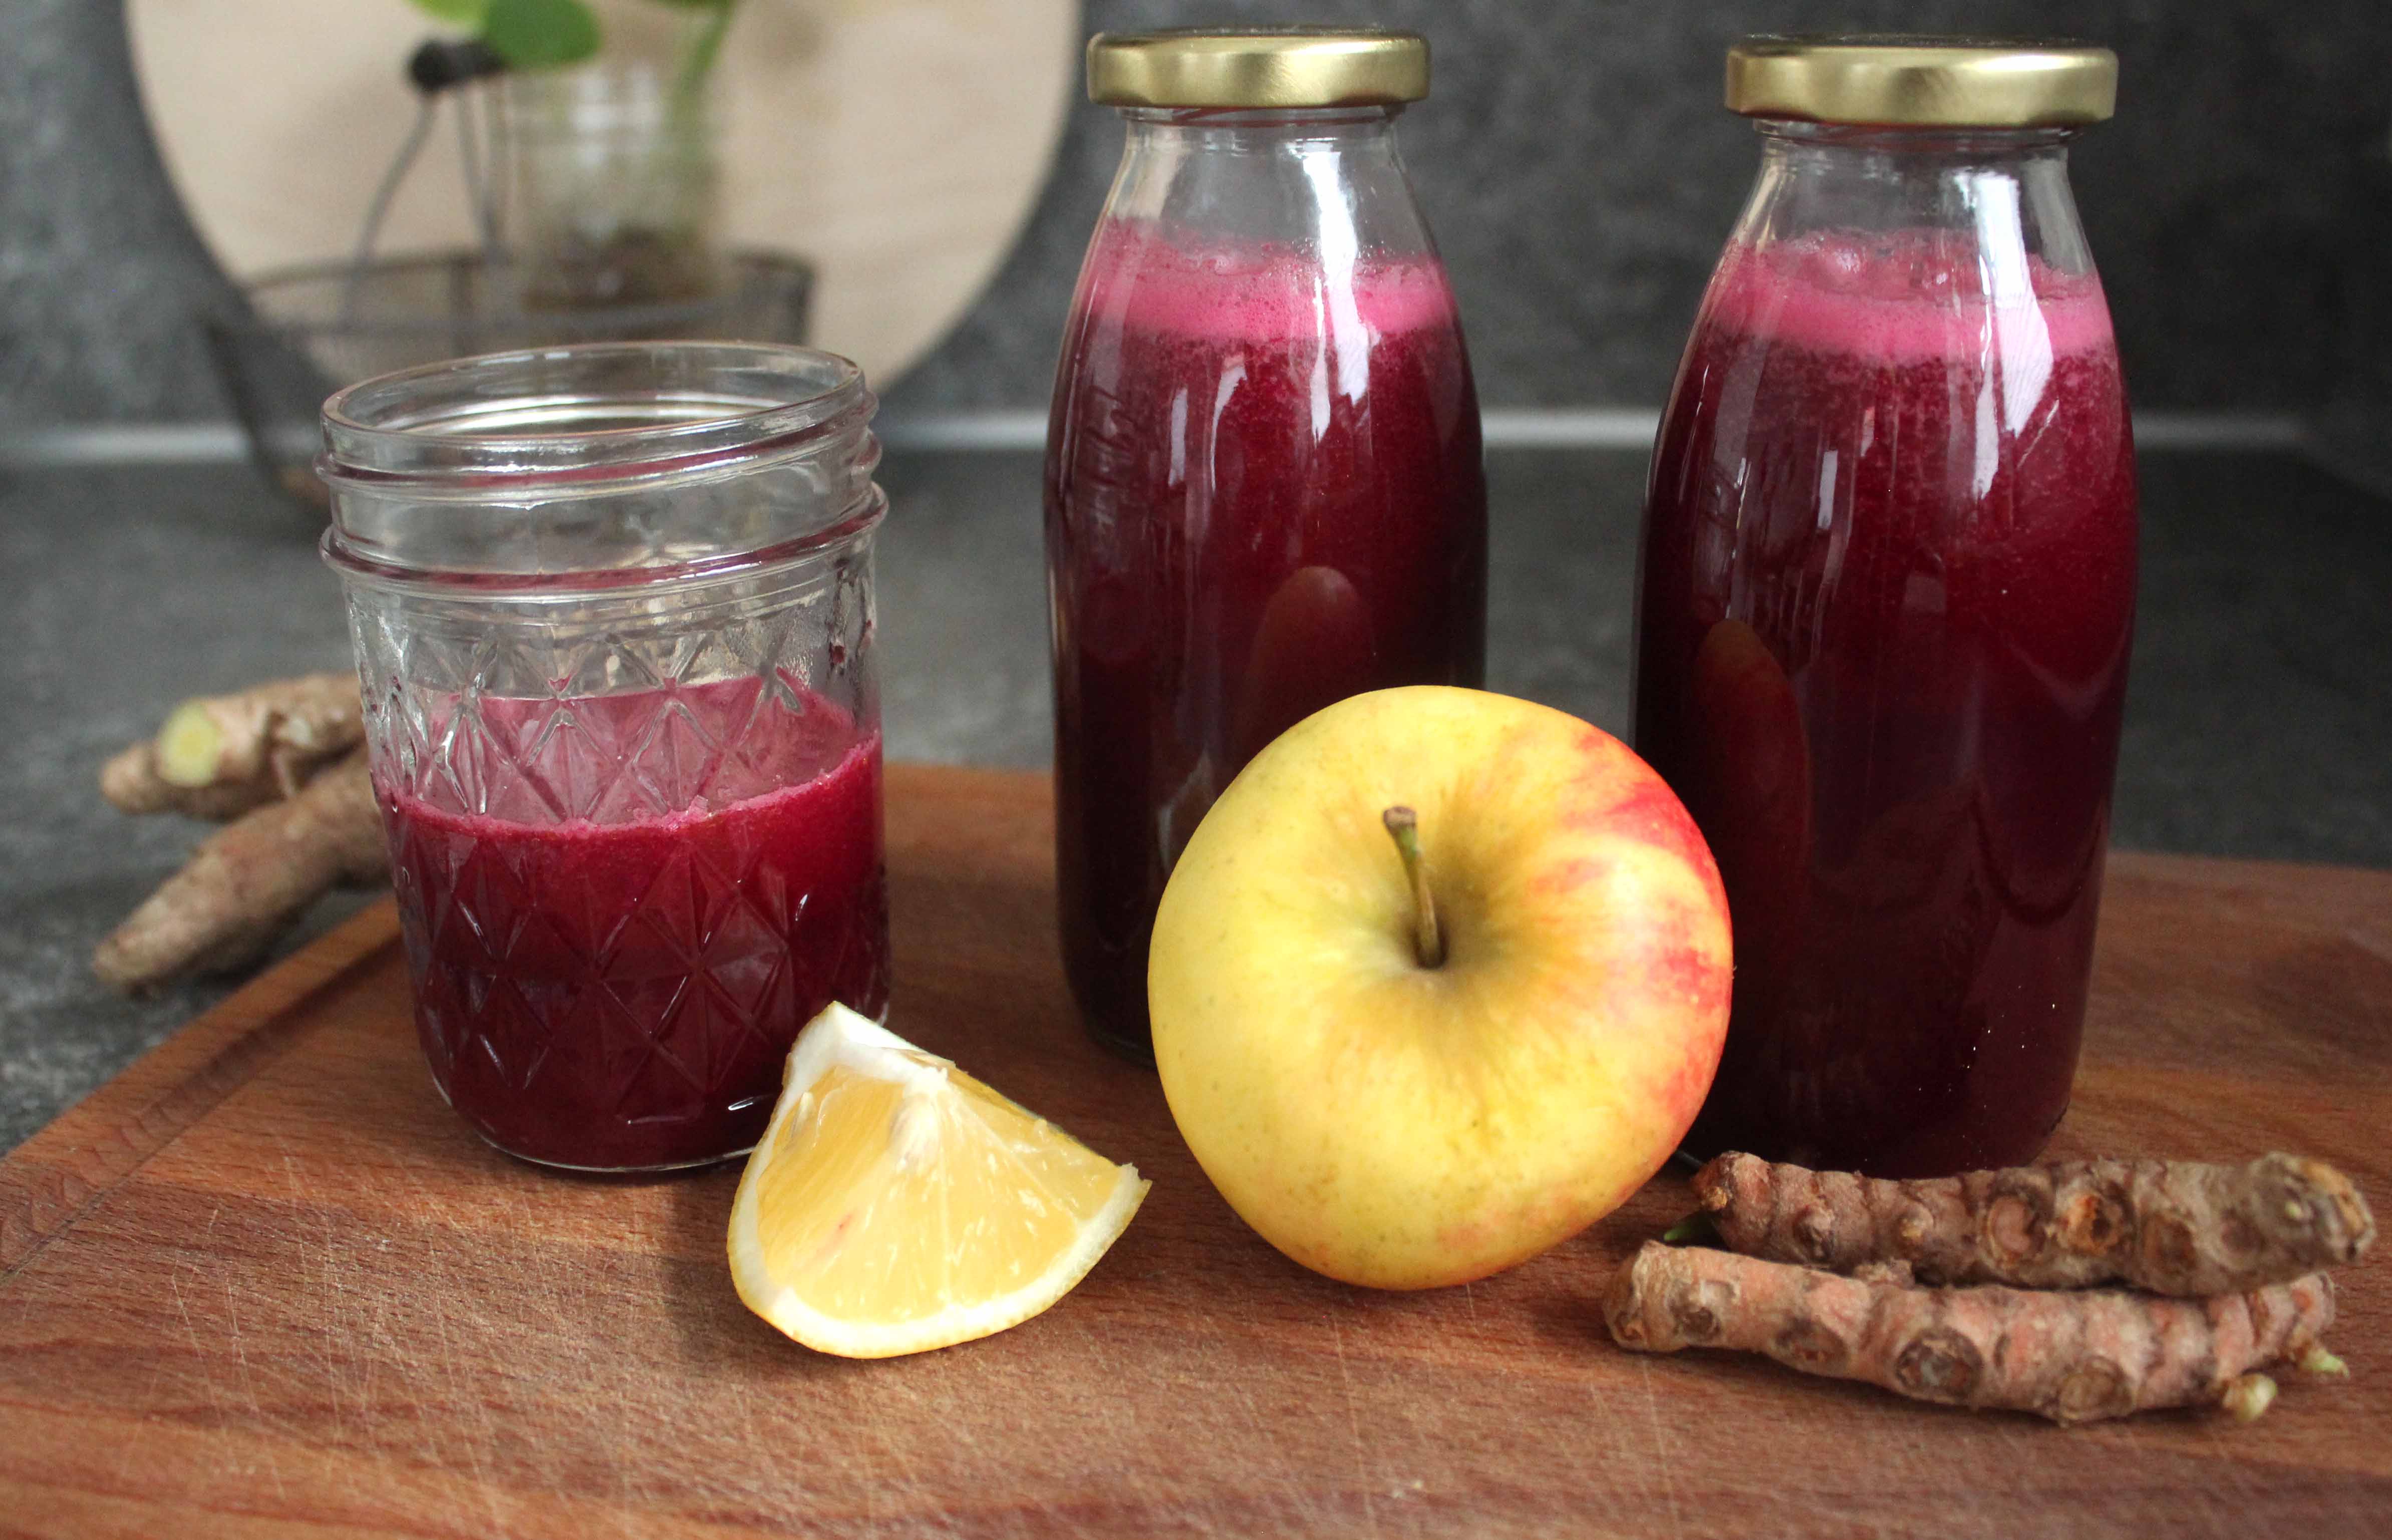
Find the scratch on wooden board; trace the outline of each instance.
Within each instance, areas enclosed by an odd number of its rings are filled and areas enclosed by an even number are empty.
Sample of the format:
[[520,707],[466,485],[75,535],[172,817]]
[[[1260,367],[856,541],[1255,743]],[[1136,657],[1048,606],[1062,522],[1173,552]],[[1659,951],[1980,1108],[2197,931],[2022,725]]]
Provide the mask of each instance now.
[[1665,1425],[1659,1411],[1658,1396],[1653,1384],[1653,1364],[1640,1355],[1637,1361],[1654,1437],[1657,1468],[1660,1473],[1669,1508],[1670,1535],[1683,1535],[1686,1531],[1676,1491]]
[[[252,1414],[261,1430],[268,1426],[268,1418],[249,1361],[240,1326],[237,1289],[233,1280],[228,1276],[225,1284],[228,1333],[241,1387],[249,1399]],[[279,1462],[271,1452],[273,1445],[269,1444],[265,1462],[266,1472],[274,1482],[278,1502],[288,1504],[288,1494]]]
[[2343,938],[2382,962],[2392,964],[2392,943],[2367,929],[2355,925],[2344,929]]
[[[2216,1448],[2219,1456],[2204,1462],[2203,1469],[2209,1478],[2200,1489],[2183,1494],[2184,1497],[2227,1515],[2251,1511],[2251,1506],[2260,1499],[2260,1495],[2253,1492],[2250,1468],[2229,1450],[2231,1441],[2251,1436],[2247,1427],[2230,1417],[2216,1415],[2204,1417],[2198,1427],[2207,1442]],[[2220,1490],[2230,1483],[2231,1490]]]
[[180,1289],[178,1275],[181,1269],[179,1262],[168,1274],[169,1288],[191,1346],[195,1364],[203,1363],[206,1355],[205,1346]]
[[179,1287],[180,1263],[168,1272],[170,1291],[176,1306],[178,1314],[196,1356],[203,1352],[203,1347]]
[[[1264,1435],[1246,1443],[1258,1466],[1268,1461],[1268,1469],[1256,1469],[1257,1479],[1300,1493],[1304,1485],[1303,1473],[1294,1453],[1296,1443],[1289,1438],[1271,1436],[1272,1424],[1255,1392],[1262,1378],[1235,1371],[1208,1377],[1202,1366],[1197,1370],[1197,1378],[1216,1378],[1224,1392],[1234,1397],[1247,1429]],[[1212,1355],[1200,1351],[1199,1359]]]
[[1374,1534],[1380,1532],[1376,1506],[1370,1488],[1367,1456],[1354,1388],[1344,1345],[1342,1325],[1333,1311],[1329,1316],[1354,1451],[1358,1491],[1363,1502],[1365,1518]]
[[358,1344],[370,1339],[378,1326],[376,1301],[383,1297],[371,1262],[365,1254],[372,1241],[342,1210],[329,1207],[321,1210],[324,1280],[331,1329],[323,1337],[322,1364],[332,1417],[339,1435],[346,1441],[371,1441],[375,1423],[372,1391],[376,1354],[358,1352]]
[[[474,1494],[482,1503],[492,1534],[499,1533],[502,1521],[498,1494],[484,1459],[484,1445],[490,1432],[490,1412],[487,1399],[477,1392],[462,1373],[450,1329],[451,1309],[461,1291],[454,1279],[447,1276],[451,1264],[436,1255],[426,1259],[439,1277],[428,1295],[434,1304],[428,1313],[438,1339],[437,1369],[447,1388],[446,1401],[450,1407],[464,1409],[477,1426],[462,1430],[465,1461],[471,1471]],[[435,1462],[446,1465],[444,1428],[435,1423],[430,1443]],[[427,1404],[418,1414],[429,1422],[434,1410]],[[426,1185],[418,1178],[419,1189]]]

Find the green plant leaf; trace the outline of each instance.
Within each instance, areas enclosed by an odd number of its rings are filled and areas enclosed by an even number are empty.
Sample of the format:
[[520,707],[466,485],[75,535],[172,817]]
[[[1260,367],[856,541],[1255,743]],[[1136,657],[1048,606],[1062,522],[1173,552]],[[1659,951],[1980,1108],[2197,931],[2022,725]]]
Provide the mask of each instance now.
[[488,0],[482,39],[512,68],[521,70],[547,69],[578,62],[592,56],[601,45],[598,19],[583,0]]
[[491,0],[410,0],[418,9],[443,22],[476,32],[484,26]]
[[693,110],[706,77],[716,61],[734,14],[734,0],[661,0],[661,3],[711,13],[696,29],[686,48],[675,80],[674,95],[678,109],[684,111]]

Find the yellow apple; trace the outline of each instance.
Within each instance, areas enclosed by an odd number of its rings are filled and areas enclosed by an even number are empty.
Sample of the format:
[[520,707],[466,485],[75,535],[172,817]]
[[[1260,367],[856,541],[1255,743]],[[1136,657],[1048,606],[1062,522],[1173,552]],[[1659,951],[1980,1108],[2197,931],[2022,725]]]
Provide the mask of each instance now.
[[[1389,1288],[1444,1286],[1488,1275],[1546,1249],[1613,1210],[1661,1166],[1685,1132],[1713,1078],[1728,1018],[1731,964],[1728,914],[1713,861],[1690,818],[1658,776],[1608,733],[1549,707],[1484,692],[1425,685],[1361,694],[1316,712],[1268,745],[1234,781],[1201,823],[1168,880],[1153,932],[1148,981],[1155,1057],[1174,1119],[1202,1167],[1239,1215],[1295,1262],[1344,1281]],[[1394,830],[1388,809],[1411,809],[1419,861],[1409,864]]]

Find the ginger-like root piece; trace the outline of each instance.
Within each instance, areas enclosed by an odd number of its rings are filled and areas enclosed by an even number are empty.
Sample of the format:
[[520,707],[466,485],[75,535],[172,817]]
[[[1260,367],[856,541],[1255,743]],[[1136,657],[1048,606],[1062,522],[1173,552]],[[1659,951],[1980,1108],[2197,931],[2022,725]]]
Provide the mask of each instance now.
[[[1707,1249],[1675,1248],[1649,1242],[1614,1277],[1604,1304],[1614,1341],[1632,1350],[1664,1352],[1699,1346],[1761,1352],[1802,1372],[1865,1381],[1916,1399],[1976,1408],[2029,1411],[2065,1425],[2109,1418],[2146,1409],[2222,1404],[2242,1376],[2273,1363],[2302,1358],[2334,1321],[2334,1288],[2323,1275],[2200,1301],[2158,1298],[2118,1291],[2037,1292],[1996,1286],[1944,1289],[1876,1282]],[[2259,1398],[2248,1388],[2233,1398],[2239,1416]]]
[[267,682],[231,694],[187,700],[170,714],[154,740],[156,772],[168,784],[188,788],[250,783],[269,778],[284,797],[296,795],[308,770],[342,757],[364,739],[358,681],[351,673],[322,673]]
[[2359,1260],[2374,1239],[2375,1224],[2362,1196],[2342,1172],[2321,1161],[2274,1153],[2243,1166],[2159,1160],[2096,1160],[1973,1172],[1941,1180],[1892,1181],[1807,1170],[1731,1151],[1709,1162],[1694,1179],[1695,1192],[1726,1248],[1738,1253],[1849,1273],[1866,1261],[1905,1261],[1922,1282],[2072,1288],[2114,1282],[2189,1300],[2247,1290]]
[[169,879],[98,947],[92,964],[98,977],[115,989],[130,992],[188,972],[228,970],[254,961],[321,892],[340,882],[373,882],[388,874],[387,854],[362,745],[302,787],[294,796],[254,808],[205,840],[184,869]]
[[232,694],[186,701],[170,715],[154,739],[130,746],[103,766],[99,786],[108,802],[129,813],[176,812],[230,824],[202,846],[184,871],[166,883],[95,951],[94,969],[103,980],[124,991],[149,987],[186,972],[233,968],[252,960],[325,888],[339,881],[367,881],[387,871],[367,770],[358,680],[349,673],[325,673],[267,682]]
[[136,815],[174,812],[215,822],[228,822],[263,804],[280,799],[282,793],[271,776],[198,786],[176,785],[161,773],[154,742],[147,741],[132,745],[106,762],[99,776],[102,797],[121,811]]
[[153,739],[131,746],[107,762],[99,776],[103,797],[121,810],[137,815],[171,811],[217,822],[228,821],[269,801],[294,796],[311,776],[342,757],[364,740],[361,707],[356,678],[347,673],[326,673],[271,681],[232,694],[191,699],[174,709]]

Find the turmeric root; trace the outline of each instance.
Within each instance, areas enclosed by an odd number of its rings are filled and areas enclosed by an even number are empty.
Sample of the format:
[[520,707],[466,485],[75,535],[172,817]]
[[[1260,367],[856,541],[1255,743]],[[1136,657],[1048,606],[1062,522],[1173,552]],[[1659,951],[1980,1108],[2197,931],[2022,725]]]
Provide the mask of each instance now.
[[1898,1182],[1768,1163],[1748,1154],[1728,1153],[1714,1158],[1693,1179],[1696,1194],[1729,1250],[1849,1273],[1866,1261],[1905,1261],[1922,1282],[2073,1288],[2116,1281],[2171,1297],[2199,1298],[2260,1288],[2358,1260],[2372,1244],[2376,1227],[2363,1197],[2345,1175],[2323,1162],[2274,1153],[2241,1167],[2185,1161],[2095,1160],[1970,1173],[1946,1179]]
[[[1762,1352],[1803,1372],[1868,1382],[1916,1399],[1982,1409],[2018,1409],[2070,1425],[2155,1408],[2224,1404],[2238,1379],[2266,1365],[2302,1358],[2334,1320],[2334,1290],[2322,1274],[2202,1301],[2163,1299],[2115,1291],[2045,1292],[1997,1287],[1942,1289],[1870,1281],[1706,1249],[1647,1244],[1615,1275],[1604,1305],[1613,1339],[1631,1350],[1669,1352],[1695,1345]],[[2247,1388],[2232,1397],[2237,1415],[2250,1416],[2258,1394]]]
[[2242,1422],[2255,1421],[2271,1406],[2279,1394],[2279,1385],[2270,1376],[2255,1372],[2242,1375],[2225,1389],[2219,1399],[2220,1405]]
[[358,681],[352,673],[323,673],[267,682],[231,694],[187,700],[167,718],[154,741],[156,770],[171,785],[188,788],[251,783],[269,778],[283,797],[296,795],[307,770],[339,757],[363,740],[363,726]]
[[92,965],[101,980],[121,990],[136,990],[187,972],[229,969],[254,960],[324,890],[339,882],[367,882],[387,874],[387,856],[362,745],[301,788],[295,796],[254,809],[206,839],[185,867],[135,911],[96,951]]

